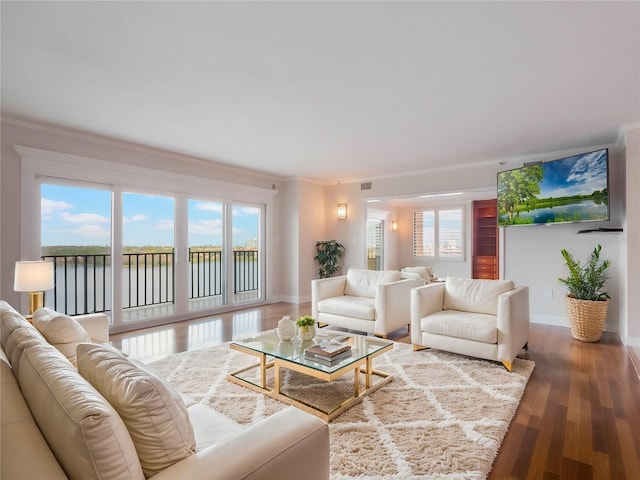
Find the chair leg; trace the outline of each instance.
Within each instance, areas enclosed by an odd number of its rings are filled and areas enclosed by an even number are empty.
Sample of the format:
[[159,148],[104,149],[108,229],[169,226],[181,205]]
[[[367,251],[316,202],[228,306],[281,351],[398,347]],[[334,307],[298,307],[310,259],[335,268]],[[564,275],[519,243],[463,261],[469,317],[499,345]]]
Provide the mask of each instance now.
[[512,372],[512,362],[506,361],[507,360],[502,360],[501,362],[504,366],[509,372]]
[[378,334],[374,333],[373,335],[380,338],[387,339],[387,335],[385,334]]
[[418,351],[423,350],[428,348],[421,345],[413,344],[413,349],[414,351]]

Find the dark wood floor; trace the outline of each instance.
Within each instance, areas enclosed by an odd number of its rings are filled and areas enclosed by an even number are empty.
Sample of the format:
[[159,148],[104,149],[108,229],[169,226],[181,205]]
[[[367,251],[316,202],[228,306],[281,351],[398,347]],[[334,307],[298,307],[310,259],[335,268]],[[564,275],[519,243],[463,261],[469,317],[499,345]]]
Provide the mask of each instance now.
[[[529,349],[519,356],[535,361],[536,366],[491,472],[489,479],[598,479],[640,479],[640,380],[631,360],[636,353],[621,344],[617,335],[605,333],[601,341],[593,344],[573,340],[567,328],[531,324]],[[283,315],[297,316],[310,313],[310,305],[281,303],[232,313],[112,336],[112,340],[117,347],[130,346],[135,339],[137,353],[144,357],[144,347],[153,348],[155,335],[170,339],[161,342],[166,354],[199,347],[207,343],[221,343],[229,340],[238,332],[274,328]],[[407,329],[402,329],[389,336],[394,340],[410,343]],[[208,338],[193,338],[199,334]]]

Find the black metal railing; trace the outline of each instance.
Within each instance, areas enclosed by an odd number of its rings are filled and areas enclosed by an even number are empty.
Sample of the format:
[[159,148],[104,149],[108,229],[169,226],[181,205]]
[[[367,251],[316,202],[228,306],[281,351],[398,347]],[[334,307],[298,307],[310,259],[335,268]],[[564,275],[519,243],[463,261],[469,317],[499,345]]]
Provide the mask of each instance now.
[[174,250],[170,252],[136,253],[123,253],[125,271],[128,280],[126,294],[123,298],[123,309],[155,305],[174,302]]
[[107,254],[96,254],[94,255],[54,255],[42,256],[42,260],[52,260],[54,264],[54,281],[53,300],[51,301],[49,296],[46,297],[46,304],[56,310],[72,315],[99,312],[105,312],[111,309],[110,301],[111,297],[110,291],[111,279],[111,256]]
[[222,251],[205,251],[189,249],[189,260],[191,267],[191,282],[190,299],[222,295]]
[[[46,305],[66,314],[75,315],[98,312],[106,312],[111,310],[111,254],[97,254],[95,255],[45,255],[42,259],[55,261],[53,300],[46,296]],[[123,273],[122,282],[112,282],[121,289],[123,308],[128,309],[175,302],[175,284],[174,251],[170,252],[128,253],[123,254]],[[190,274],[190,299],[219,296],[223,293],[223,260],[221,251],[189,250]],[[233,253],[234,293],[257,291],[259,283],[259,258],[257,250],[235,250]]]
[[258,277],[259,273],[258,250],[233,250],[234,262],[234,293],[240,293],[258,290]]

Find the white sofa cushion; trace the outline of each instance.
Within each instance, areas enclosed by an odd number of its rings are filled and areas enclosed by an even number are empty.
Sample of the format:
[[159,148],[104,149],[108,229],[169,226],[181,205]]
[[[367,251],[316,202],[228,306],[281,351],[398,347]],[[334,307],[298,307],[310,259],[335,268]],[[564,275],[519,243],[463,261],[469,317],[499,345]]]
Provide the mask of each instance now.
[[118,412],[125,424],[134,443],[144,474],[148,478],[195,453],[195,440],[194,433],[187,410],[179,393],[163,380],[139,364],[135,364],[113,348],[105,345],[84,343],[77,347],[78,370],[107,400]]
[[425,332],[444,336],[476,341],[484,343],[493,344],[497,344],[497,316],[491,315],[465,312],[454,310],[445,310],[427,316],[421,319],[421,330]]
[[84,342],[90,342],[91,338],[84,328],[75,320],[71,317],[43,307],[36,310],[33,315],[33,324],[49,343],[59,350],[73,365],[76,365],[76,348],[79,343]]
[[375,299],[368,297],[358,297],[347,295],[336,297],[332,297],[318,302],[318,312],[356,318],[360,319],[375,320]]
[[69,478],[111,480],[129,479],[140,480],[144,477],[134,445],[124,424],[115,410],[75,369],[61,353],[43,339],[37,344],[30,344],[24,349],[17,378],[24,397],[39,428]]
[[510,280],[487,280],[471,279],[452,277],[447,277],[444,296],[443,309],[448,310],[460,310],[458,311],[481,313],[491,315],[497,315],[498,297],[503,293],[513,290],[515,284]]
[[396,281],[401,280],[401,275],[400,271],[373,271],[362,269],[356,269],[350,268],[347,273],[347,277],[344,294],[359,297],[367,297],[374,298],[376,291],[376,285],[390,283]]
[[401,269],[402,274],[402,278],[419,278],[424,280],[426,284],[430,283],[430,280],[433,275],[431,267],[421,266],[416,267],[405,267]]

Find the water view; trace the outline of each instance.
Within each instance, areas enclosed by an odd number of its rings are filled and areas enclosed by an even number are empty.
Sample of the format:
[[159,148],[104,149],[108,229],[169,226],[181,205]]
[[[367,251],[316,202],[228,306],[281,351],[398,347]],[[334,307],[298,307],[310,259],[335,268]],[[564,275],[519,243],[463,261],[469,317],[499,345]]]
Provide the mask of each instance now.
[[[599,204],[591,200],[583,200],[576,203],[551,207],[542,208],[519,212],[519,219],[518,223],[527,224],[540,224],[562,222],[571,222],[595,220],[599,220],[607,217],[608,207],[606,204]],[[506,222],[506,215],[501,215],[501,221]]]

